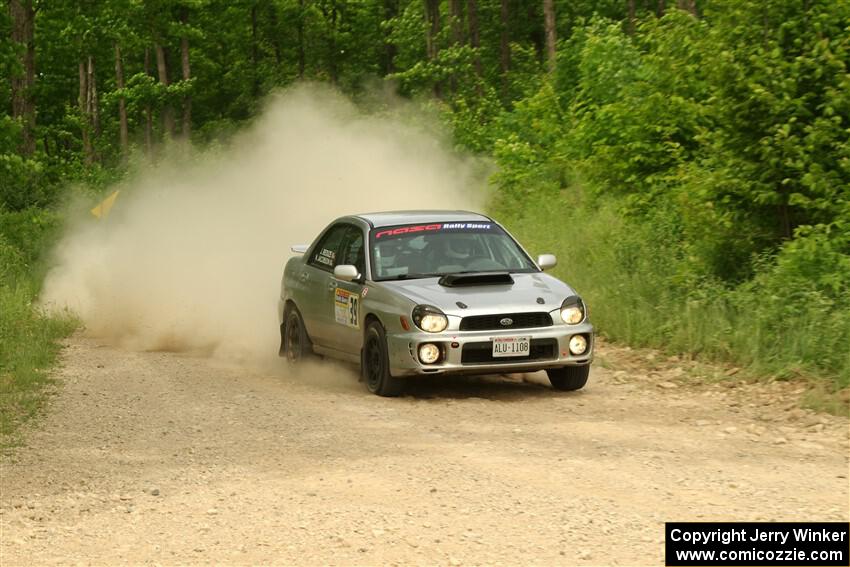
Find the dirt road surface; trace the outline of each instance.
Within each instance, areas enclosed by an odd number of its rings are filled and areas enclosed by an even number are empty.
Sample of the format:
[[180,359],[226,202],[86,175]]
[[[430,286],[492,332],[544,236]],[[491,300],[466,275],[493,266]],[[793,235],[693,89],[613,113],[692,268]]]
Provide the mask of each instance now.
[[751,385],[692,384],[677,362],[651,360],[605,345],[585,391],[559,394],[544,386],[545,374],[422,382],[399,400],[368,395],[350,368],[323,364],[293,376],[282,363],[256,369],[183,354],[126,352],[85,338],[72,338],[63,354],[59,387],[46,417],[24,432],[25,445],[3,457],[0,562],[4,566],[62,563],[109,564],[523,564],[662,565],[664,521],[707,520],[848,520],[848,420],[797,409],[794,387],[778,383]]

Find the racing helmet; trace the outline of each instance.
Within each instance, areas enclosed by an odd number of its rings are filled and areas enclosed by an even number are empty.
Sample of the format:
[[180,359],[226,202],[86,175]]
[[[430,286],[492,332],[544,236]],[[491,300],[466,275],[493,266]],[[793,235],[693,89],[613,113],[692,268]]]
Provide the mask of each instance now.
[[445,256],[452,259],[461,260],[469,259],[473,254],[474,242],[470,235],[453,234],[446,238],[443,243]]

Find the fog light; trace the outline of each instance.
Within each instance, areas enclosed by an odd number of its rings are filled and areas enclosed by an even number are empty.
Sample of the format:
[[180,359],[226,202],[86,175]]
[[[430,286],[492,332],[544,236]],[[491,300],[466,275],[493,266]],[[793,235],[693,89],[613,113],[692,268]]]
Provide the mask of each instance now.
[[570,338],[569,345],[570,352],[575,355],[581,355],[586,351],[587,347],[587,342],[586,338],[582,335],[575,335]]
[[431,364],[435,362],[439,359],[440,355],[440,350],[438,346],[430,343],[426,343],[419,347],[419,355],[420,361],[426,364]]

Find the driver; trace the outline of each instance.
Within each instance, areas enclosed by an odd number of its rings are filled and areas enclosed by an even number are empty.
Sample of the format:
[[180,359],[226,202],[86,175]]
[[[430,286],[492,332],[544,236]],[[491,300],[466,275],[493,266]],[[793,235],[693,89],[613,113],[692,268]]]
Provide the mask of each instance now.
[[474,257],[474,242],[472,238],[466,235],[450,234],[431,239],[429,248],[430,252],[429,256],[435,272],[444,266],[466,266],[470,260]]
[[444,248],[444,255],[448,258],[455,260],[467,260],[471,258],[473,254],[473,243],[471,239],[465,236],[455,236],[445,239]]

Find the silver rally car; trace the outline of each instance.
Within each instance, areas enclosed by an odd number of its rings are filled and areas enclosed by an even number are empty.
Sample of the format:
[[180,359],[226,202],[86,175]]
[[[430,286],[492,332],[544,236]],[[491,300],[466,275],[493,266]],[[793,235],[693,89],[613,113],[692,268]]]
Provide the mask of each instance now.
[[291,247],[297,255],[286,262],[278,307],[281,338],[280,355],[295,363],[313,353],[358,363],[369,391],[382,396],[400,395],[407,377],[430,374],[489,374],[545,370],[555,390],[578,390],[586,384],[592,359],[593,331],[584,302],[569,285],[543,272],[557,264],[554,255],[540,255],[536,263],[503,227],[484,215],[462,211],[398,211],[340,217],[325,228],[312,244]]

